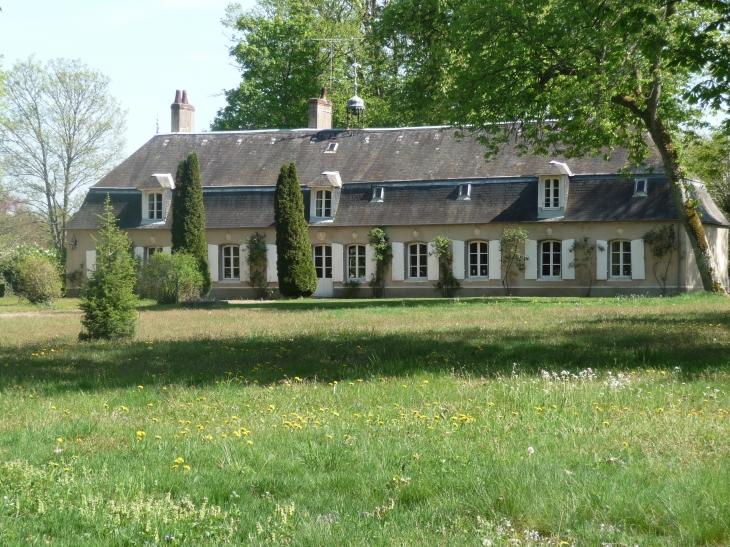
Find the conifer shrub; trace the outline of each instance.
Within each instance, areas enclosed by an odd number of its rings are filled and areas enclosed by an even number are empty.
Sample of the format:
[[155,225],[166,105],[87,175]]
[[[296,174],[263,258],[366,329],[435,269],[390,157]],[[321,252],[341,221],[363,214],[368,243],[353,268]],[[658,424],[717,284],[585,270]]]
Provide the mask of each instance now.
[[173,303],[198,299],[201,295],[205,280],[199,271],[197,258],[185,253],[155,253],[148,262],[142,265],[138,276],[137,291],[141,297],[155,300],[159,304]]
[[196,152],[192,152],[186,159],[180,162],[176,175],[176,181],[172,207],[172,223],[171,232],[173,253],[186,253],[196,258],[200,273],[204,281],[202,289],[202,294],[207,294],[210,290],[212,282],[208,260],[205,227],[205,216],[199,160]]
[[275,191],[275,207],[277,262],[277,269],[280,293],[284,297],[290,298],[309,297],[316,291],[318,283],[314,266],[308,232],[308,224],[305,217],[303,195],[301,191],[295,164],[291,163],[289,167],[282,165]]
[[268,258],[266,242],[266,234],[258,232],[254,232],[246,241],[248,251],[246,260],[247,259],[249,271],[249,284],[255,291],[256,295],[259,299],[270,298],[273,292],[268,285]]
[[25,257],[18,261],[15,271],[16,281],[16,293],[34,304],[44,304],[51,305],[54,300],[62,296],[62,284],[58,269],[58,263],[48,256],[38,254]]
[[93,238],[97,252],[95,267],[81,295],[80,309],[84,312],[82,324],[86,331],[79,335],[80,339],[120,339],[133,337],[136,333],[137,319],[136,307],[138,299],[134,292],[137,264],[132,255],[132,243],[125,232],[118,228],[108,195],[104,205],[104,213],[99,216],[101,227],[98,240]]

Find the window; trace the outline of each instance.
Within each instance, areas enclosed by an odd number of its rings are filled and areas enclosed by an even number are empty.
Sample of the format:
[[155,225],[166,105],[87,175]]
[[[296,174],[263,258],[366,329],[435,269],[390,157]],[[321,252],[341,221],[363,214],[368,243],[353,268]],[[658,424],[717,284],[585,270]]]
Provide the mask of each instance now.
[[561,241],[545,241],[541,243],[540,261],[541,259],[541,277],[546,278],[561,278]]
[[332,278],[332,248],[328,245],[319,245],[314,247],[314,262],[316,273],[318,279],[328,279]]
[[622,240],[620,241],[612,241],[610,244],[610,271],[611,277],[632,277],[631,252],[631,241]]
[[648,186],[647,179],[636,179],[635,182],[634,196],[647,196],[647,190]]
[[365,279],[366,264],[365,249],[365,245],[350,245],[348,248],[348,279],[352,280],[357,279]]
[[560,208],[560,180],[548,178],[544,180],[544,193],[543,208],[548,209],[555,209]]
[[488,242],[469,242],[469,277],[488,277]]
[[334,154],[336,151],[338,147],[338,143],[329,143],[324,153],[330,153]]
[[163,248],[158,246],[152,246],[146,248],[146,259],[148,260],[155,254],[163,251]]
[[227,245],[222,247],[222,278],[225,280],[239,279],[240,275],[240,250],[238,245]]
[[372,196],[371,202],[383,202],[384,200],[384,188],[382,187],[376,187],[374,188],[373,189],[373,198]]
[[320,218],[332,216],[332,195],[331,191],[327,190],[316,190],[315,205],[315,216]]
[[148,219],[153,220],[162,220],[163,216],[163,193],[148,193]]
[[459,191],[458,195],[457,200],[470,200],[471,187],[471,183],[464,184],[459,184]]
[[427,245],[423,243],[415,243],[409,245],[409,278],[419,279],[420,278],[427,279]]

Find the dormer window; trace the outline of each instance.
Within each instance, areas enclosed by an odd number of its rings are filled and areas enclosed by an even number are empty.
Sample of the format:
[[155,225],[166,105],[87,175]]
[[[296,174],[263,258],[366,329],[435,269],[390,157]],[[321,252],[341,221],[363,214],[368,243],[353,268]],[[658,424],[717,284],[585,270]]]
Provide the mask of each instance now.
[[334,154],[336,151],[338,147],[338,143],[329,143],[324,153],[329,153]]
[[539,177],[538,192],[538,218],[555,218],[564,216],[565,212],[568,180],[566,176],[557,175],[544,175]]
[[543,197],[543,209],[555,209],[560,208],[560,180],[556,178],[548,178],[544,180]]
[[147,218],[150,220],[163,220],[163,192],[152,192],[147,195]]
[[647,195],[648,183],[647,179],[635,179],[634,196],[639,196],[646,197]]
[[459,187],[457,200],[470,200],[471,188],[471,183],[467,183],[465,184],[460,184]]
[[328,190],[317,190],[315,198],[315,216],[321,218],[332,217],[332,192]]
[[384,200],[384,187],[374,187],[373,190],[373,196],[371,200],[371,202],[383,202]]

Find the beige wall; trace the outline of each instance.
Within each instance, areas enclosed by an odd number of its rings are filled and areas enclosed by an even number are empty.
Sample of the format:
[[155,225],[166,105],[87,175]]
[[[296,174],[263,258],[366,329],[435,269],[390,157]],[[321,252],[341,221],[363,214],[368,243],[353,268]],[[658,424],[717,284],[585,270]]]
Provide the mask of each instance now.
[[[609,241],[617,239],[631,240],[640,239],[649,229],[666,223],[593,223],[589,224],[550,222],[508,225],[414,226],[385,228],[392,242],[410,243],[417,242],[427,243],[439,235],[466,242],[477,240],[484,241],[499,239],[503,228],[524,227],[528,232],[528,238],[539,241],[549,239],[559,240],[578,239],[587,236],[592,243],[598,239]],[[515,295],[550,295],[581,296],[586,294],[588,286],[587,272],[577,270],[575,280],[526,280],[523,272],[512,271],[510,281],[511,293]],[[661,294],[661,287],[654,275],[654,262],[649,249],[645,247],[645,280],[596,280],[595,262],[592,266],[593,286],[591,296],[613,296],[621,294]],[[681,291],[701,289],[693,255],[686,241],[686,235],[681,231],[679,246],[683,258],[680,264],[678,251],[672,255],[666,285],[666,294],[676,294],[679,282]],[[347,227],[309,226],[310,244],[367,244],[367,233],[371,227]],[[268,244],[275,243],[275,228],[256,229],[208,230],[207,243],[214,245],[235,244],[242,245],[254,231],[265,233]],[[390,271],[387,277],[387,297],[438,296],[433,287],[434,281],[392,281]],[[459,296],[504,295],[501,279],[466,279],[461,281]],[[214,281],[211,296],[218,298],[252,298],[254,293],[246,281]],[[170,232],[158,229],[136,229],[129,232],[135,247],[170,246]],[[727,271],[728,228],[708,227],[708,239],[722,271]],[[78,243],[75,250],[68,250],[68,272],[83,268],[86,250],[94,248],[89,232],[74,231]],[[362,297],[371,296],[370,288],[363,282],[360,291]],[[341,296],[343,283],[335,283],[335,296]],[[659,268],[662,274],[666,263],[665,258]],[[272,289],[276,289],[277,283],[269,283]],[[547,229],[553,231],[548,237]]]

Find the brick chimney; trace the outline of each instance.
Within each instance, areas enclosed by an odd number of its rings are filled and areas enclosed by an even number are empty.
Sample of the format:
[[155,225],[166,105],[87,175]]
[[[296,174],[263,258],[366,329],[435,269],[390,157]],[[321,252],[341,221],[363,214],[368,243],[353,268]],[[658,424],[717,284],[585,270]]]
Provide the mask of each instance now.
[[188,103],[188,94],[187,90],[176,90],[175,100],[171,107],[171,132],[175,133],[182,132],[190,133],[195,131],[195,108]]
[[326,88],[322,88],[321,95],[319,98],[309,98],[308,124],[308,128],[313,129],[332,129],[332,120],[333,112],[332,108],[333,104],[327,97],[327,92]]

